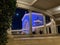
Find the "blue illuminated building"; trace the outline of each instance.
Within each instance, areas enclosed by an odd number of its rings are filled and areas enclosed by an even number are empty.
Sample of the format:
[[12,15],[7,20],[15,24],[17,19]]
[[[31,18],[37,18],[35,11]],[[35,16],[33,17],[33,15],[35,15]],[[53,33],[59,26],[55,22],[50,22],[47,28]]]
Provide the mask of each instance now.
[[[36,13],[32,12],[32,27],[35,27],[44,25],[44,19],[42,14],[38,13]],[[26,33],[27,34],[29,34],[29,23],[30,25],[29,20],[29,13],[28,13],[24,15],[22,19],[22,31]],[[32,30],[33,32],[33,29]]]

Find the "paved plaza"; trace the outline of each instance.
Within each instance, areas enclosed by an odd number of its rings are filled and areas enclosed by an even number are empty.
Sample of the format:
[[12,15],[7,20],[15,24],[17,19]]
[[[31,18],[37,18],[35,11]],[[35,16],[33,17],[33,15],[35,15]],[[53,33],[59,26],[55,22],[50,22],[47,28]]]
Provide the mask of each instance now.
[[46,37],[34,37],[22,38],[10,38],[8,41],[7,45],[60,45],[60,36],[50,36]]

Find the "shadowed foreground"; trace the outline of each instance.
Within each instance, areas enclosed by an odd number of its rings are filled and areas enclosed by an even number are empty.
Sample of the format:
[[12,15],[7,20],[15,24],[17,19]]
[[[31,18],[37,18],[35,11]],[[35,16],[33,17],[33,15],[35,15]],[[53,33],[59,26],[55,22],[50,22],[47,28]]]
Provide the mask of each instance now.
[[48,37],[38,37],[26,38],[10,38],[8,41],[7,45],[60,45],[60,36],[52,36]]

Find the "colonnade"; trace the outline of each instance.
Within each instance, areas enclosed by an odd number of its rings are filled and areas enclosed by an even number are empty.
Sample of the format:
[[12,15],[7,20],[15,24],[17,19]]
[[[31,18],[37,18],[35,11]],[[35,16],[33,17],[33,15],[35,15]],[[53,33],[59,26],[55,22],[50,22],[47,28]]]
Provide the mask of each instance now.
[[[37,32],[38,35],[40,30],[43,31],[43,34],[57,34],[58,33],[56,29],[56,24],[53,18],[50,18],[51,22],[50,21],[51,24],[47,26],[46,25],[46,19],[44,18],[46,18],[43,14],[44,20],[44,27],[39,27],[36,32]],[[32,11],[29,10],[29,15],[30,13],[29,17],[30,21],[29,20],[30,23],[30,27],[29,25],[30,29],[29,27],[30,32],[29,30],[30,33],[28,34],[32,35]],[[11,28],[10,29],[11,31]]]
[[[40,30],[43,29],[43,34],[57,34],[58,33],[56,29],[56,24],[53,18],[50,18],[51,22],[51,24],[47,26],[46,25],[46,21],[45,17],[46,18],[43,14],[44,18],[44,26],[43,28],[40,28]],[[32,12],[30,11],[29,10],[30,16],[29,14],[30,18],[29,17],[30,21],[30,28],[29,31],[30,29],[30,34],[32,34],[32,14],[31,16]],[[38,30],[37,33],[40,34],[38,33],[39,29],[36,30]]]

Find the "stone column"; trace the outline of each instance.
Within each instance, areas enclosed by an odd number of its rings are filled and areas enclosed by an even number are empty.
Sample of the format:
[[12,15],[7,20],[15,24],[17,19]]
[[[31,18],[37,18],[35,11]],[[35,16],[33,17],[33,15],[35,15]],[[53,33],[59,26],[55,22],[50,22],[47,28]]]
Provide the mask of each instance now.
[[29,23],[30,23],[29,28],[30,34],[29,32],[30,36],[32,33],[32,11],[29,10]]
[[7,30],[9,34],[12,34],[12,29],[11,28],[12,24],[10,22],[10,26],[8,30]]
[[40,28],[37,28],[36,30],[36,34],[39,35],[40,33],[39,34]]
[[52,35],[54,33],[53,22],[51,18],[50,17],[51,22],[51,26],[50,24],[51,30]]
[[54,33],[57,34],[57,29],[55,21],[53,19],[53,21]]
[[46,20],[44,15],[44,34],[46,34]]
[[54,19],[50,18],[51,20],[51,28],[52,34],[56,34],[56,25]]

